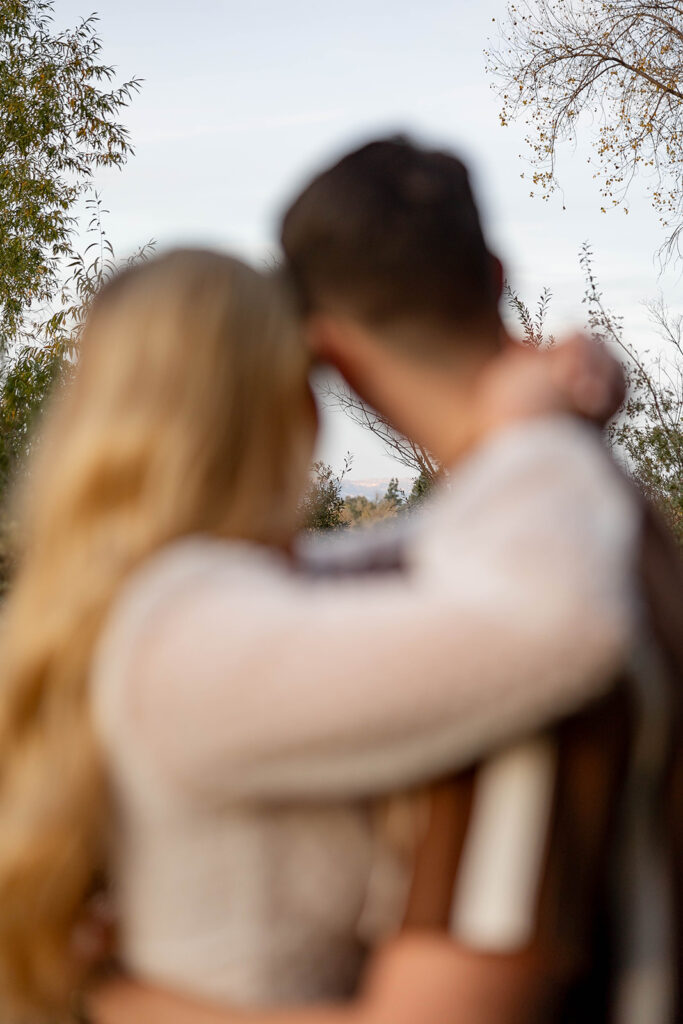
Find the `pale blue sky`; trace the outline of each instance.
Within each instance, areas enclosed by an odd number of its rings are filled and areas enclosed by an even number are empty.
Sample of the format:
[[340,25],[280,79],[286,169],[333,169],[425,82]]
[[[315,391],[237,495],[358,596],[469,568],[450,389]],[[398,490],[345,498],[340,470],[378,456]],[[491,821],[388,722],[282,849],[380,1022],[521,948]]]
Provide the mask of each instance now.
[[[529,198],[529,185],[521,179],[524,126],[499,127],[497,101],[484,70],[483,50],[504,13],[504,0],[347,0],[342,4],[325,0],[195,0],[194,4],[172,0],[55,0],[58,23],[68,24],[97,9],[106,62],[116,65],[122,76],[140,75],[146,81],[125,117],[137,153],[122,172],[102,172],[97,179],[110,214],[107,227],[119,255],[154,237],[161,247],[182,243],[220,245],[257,261],[274,249],[278,209],[314,169],[353,144],[377,134],[403,130],[454,148],[471,164],[490,242],[505,261],[512,284],[532,304],[544,286],[551,287],[553,327],[583,323],[582,280],[576,256],[582,241],[591,240],[606,301],[625,317],[627,329],[646,346],[652,339],[640,302],[663,289],[669,299],[682,292],[680,275],[671,271],[659,280],[653,254],[662,240],[657,221],[636,183],[626,217],[621,210],[600,214],[601,201],[586,162],[588,148],[564,152],[560,164],[564,194],[546,203]],[[330,417],[323,443],[323,454],[338,465],[347,448],[355,454],[353,478],[390,476],[397,468],[365,434],[339,417]]]

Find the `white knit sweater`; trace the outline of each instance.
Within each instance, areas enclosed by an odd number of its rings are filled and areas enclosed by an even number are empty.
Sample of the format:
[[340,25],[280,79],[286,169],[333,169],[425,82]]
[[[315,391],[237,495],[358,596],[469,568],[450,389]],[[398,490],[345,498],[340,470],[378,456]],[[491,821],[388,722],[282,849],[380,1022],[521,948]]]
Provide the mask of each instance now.
[[442,774],[513,736],[533,729],[600,693],[627,648],[635,618],[631,564],[638,521],[635,507],[589,427],[561,418],[520,426],[497,437],[469,458],[415,524],[404,575],[312,581],[294,573],[282,556],[251,546],[195,536],[169,546],[138,571],[121,592],[100,642],[91,678],[94,709],[117,806],[110,847],[125,963],[138,976],[221,1002],[250,1006],[338,998],[353,989],[366,939],[372,941],[401,917],[403,870],[374,824],[370,798]]

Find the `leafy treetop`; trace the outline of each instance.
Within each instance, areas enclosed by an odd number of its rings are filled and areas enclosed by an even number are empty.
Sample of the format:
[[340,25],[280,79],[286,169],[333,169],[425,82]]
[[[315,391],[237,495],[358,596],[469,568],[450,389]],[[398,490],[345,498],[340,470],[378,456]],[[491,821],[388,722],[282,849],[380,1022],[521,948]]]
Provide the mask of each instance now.
[[115,69],[101,62],[96,16],[90,16],[70,30],[56,30],[53,20],[54,0],[0,0],[0,249],[0,352],[6,349],[17,334],[27,311],[49,301],[57,290],[60,264],[65,257],[71,257],[75,207],[98,167],[123,165],[131,151],[128,133],[116,118],[140,85],[136,78],[114,87]]
[[558,142],[576,140],[577,123],[583,111],[591,116],[595,156],[591,159],[604,203],[602,210],[625,203],[631,180],[640,169],[644,170],[647,190],[667,235],[663,253],[679,252],[683,229],[683,2],[677,0],[517,0],[508,4],[506,17],[500,26],[501,38],[486,54],[488,70],[497,78],[502,100],[501,123],[505,126],[521,115],[527,123],[532,168],[532,194],[547,198],[557,188],[556,159]]

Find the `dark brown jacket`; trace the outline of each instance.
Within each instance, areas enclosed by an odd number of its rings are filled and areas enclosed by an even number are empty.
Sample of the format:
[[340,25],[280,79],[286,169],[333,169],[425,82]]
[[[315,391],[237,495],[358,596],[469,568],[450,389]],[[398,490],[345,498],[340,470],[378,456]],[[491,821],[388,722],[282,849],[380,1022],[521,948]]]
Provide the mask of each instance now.
[[[532,980],[523,1018],[530,1024],[679,1024],[683,1017],[683,571],[678,550],[649,507],[643,513],[639,574],[643,617],[642,636],[634,637],[634,656],[607,696],[546,731],[543,749],[552,749],[552,785],[547,816],[535,819],[539,831],[529,930],[520,947],[507,951],[474,944],[482,955],[511,955]],[[419,849],[405,925],[449,929],[459,943],[471,941],[466,919],[463,933],[462,906],[470,900],[466,882],[471,875],[472,846],[476,845],[489,766],[508,752],[492,752],[491,758],[431,790],[431,823]],[[521,838],[503,831],[495,842],[514,846]],[[504,844],[492,863],[506,865]],[[519,748],[540,738],[520,738]],[[491,878],[494,895],[501,879]]]

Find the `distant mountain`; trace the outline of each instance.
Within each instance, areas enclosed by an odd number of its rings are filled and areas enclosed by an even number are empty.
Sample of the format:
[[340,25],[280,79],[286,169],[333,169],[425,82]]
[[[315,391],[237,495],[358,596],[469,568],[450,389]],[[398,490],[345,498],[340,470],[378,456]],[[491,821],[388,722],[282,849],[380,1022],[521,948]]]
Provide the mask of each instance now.
[[[372,501],[383,498],[391,478],[383,478],[360,480],[353,480],[343,479],[341,486],[342,497],[363,496]],[[408,495],[413,487],[413,478],[399,478],[399,487]]]

